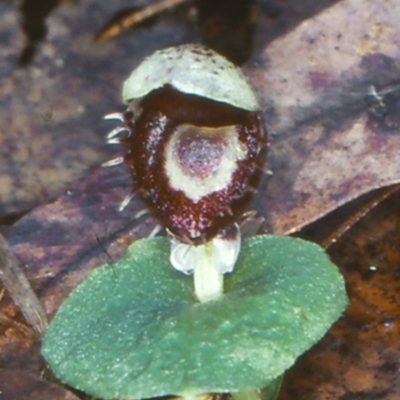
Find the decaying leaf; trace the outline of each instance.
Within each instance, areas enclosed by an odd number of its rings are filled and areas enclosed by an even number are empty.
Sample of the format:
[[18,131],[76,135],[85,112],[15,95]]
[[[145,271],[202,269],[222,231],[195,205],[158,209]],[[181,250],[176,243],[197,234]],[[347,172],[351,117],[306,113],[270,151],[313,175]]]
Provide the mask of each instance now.
[[[116,154],[121,149],[105,145],[105,134],[109,126],[101,117],[121,106],[120,95],[121,84],[135,65],[149,53],[159,48],[181,43],[186,40],[194,40],[194,36],[185,36],[185,24],[172,16],[149,30],[142,30],[133,39],[126,37],[117,42],[98,46],[93,41],[94,32],[115,8],[111,2],[98,2],[63,3],[46,21],[47,35],[37,47],[37,51],[32,63],[23,68],[18,68],[18,59],[25,45],[25,38],[19,26],[19,11],[15,3],[1,2],[0,7],[0,35],[2,39],[2,56],[0,60],[0,167],[0,216],[23,212],[50,201],[68,188],[76,180],[86,176],[104,161]],[[131,5],[131,0],[125,0],[118,3],[120,7]]]
[[311,400],[348,399],[394,400],[400,397],[399,361],[400,357],[399,339],[400,335],[400,306],[398,293],[400,289],[400,254],[399,250],[400,226],[400,194],[398,193],[377,207],[346,234],[332,247],[330,253],[333,260],[340,265],[345,279],[350,300],[350,305],[344,315],[318,345],[299,359],[297,366],[290,371],[285,378],[280,400],[290,400],[303,397]]
[[22,371],[7,369],[0,369],[0,389],[1,397],[8,400],[58,400],[78,400],[78,397],[71,392],[59,386],[28,374]]
[[[72,186],[71,191],[44,207],[39,207],[8,230],[7,238],[48,315],[52,315],[65,297],[93,268],[122,255],[130,241],[149,234],[155,224],[150,218],[134,219],[143,206],[135,199],[123,213],[117,213],[118,204],[130,190],[129,176],[124,166],[90,171],[119,151],[104,147],[103,138],[110,126],[100,118],[109,111],[121,109],[119,87],[135,64],[156,49],[196,39],[196,34],[172,16],[151,28],[100,46],[94,46],[91,41],[93,33],[111,9],[105,2],[82,2],[63,6],[48,21],[49,36],[40,46],[35,63],[25,69],[16,69],[15,64],[23,44],[16,13],[8,3],[0,3],[0,34],[7,38],[3,50],[5,57],[0,58],[1,73],[0,148],[0,214],[5,215],[29,209],[58,195],[78,177],[86,179]],[[399,32],[397,28],[400,6],[396,0],[376,1],[346,0],[305,21],[297,27],[258,51],[245,67],[265,106],[264,116],[270,136],[270,148],[266,168],[272,170],[273,176],[265,178],[253,206],[264,217],[271,232],[280,233],[294,232],[343,204],[373,189],[400,182],[400,131],[398,118],[400,73]],[[380,387],[372,392],[384,400],[391,400],[400,391],[397,376],[398,329],[392,329],[388,342],[380,338],[397,324],[382,325],[377,317],[382,311],[382,296],[368,296],[368,303],[362,304],[363,292],[377,293],[371,280],[358,287],[359,271],[347,277],[356,306],[352,322],[338,335],[335,330],[318,349],[333,357],[331,361],[317,353],[313,371],[326,364],[330,369],[352,345],[355,349],[346,359],[347,369],[338,368],[336,383],[322,381],[300,384],[299,393],[311,393],[309,399],[321,400],[333,392],[341,395],[371,391],[375,381],[371,378],[368,388],[353,377],[362,375],[364,370],[358,358],[370,355],[368,371],[370,377],[378,370]],[[26,367],[38,376],[43,367],[38,355],[38,344],[5,294],[1,300],[1,363],[17,368]],[[376,318],[371,335],[356,343],[348,340],[365,326],[363,318]],[[387,268],[389,279],[387,284],[395,285],[393,265],[398,265],[397,253],[393,253]],[[388,349],[368,353],[362,346],[376,339],[375,346]],[[287,399],[293,387],[289,387],[281,398]],[[384,297],[384,305],[390,304],[390,299]],[[339,383],[345,374],[346,384]],[[357,254],[349,251],[349,259]]]
[[[273,174],[259,194],[257,208],[267,219],[271,231],[279,233],[290,233],[315,220],[347,202],[374,189],[399,182],[400,178],[400,159],[397,152],[400,147],[400,122],[398,109],[400,105],[400,48],[396,45],[400,38],[400,31],[396,28],[400,5],[391,1],[365,3],[357,0],[342,2],[311,19],[305,21],[295,30],[274,42],[254,58],[250,71],[253,81],[266,105],[265,118],[271,137],[271,147],[267,163]],[[397,95],[393,98],[382,96],[387,108],[386,115],[381,116],[374,114],[371,108],[371,90],[383,91],[390,86]]]

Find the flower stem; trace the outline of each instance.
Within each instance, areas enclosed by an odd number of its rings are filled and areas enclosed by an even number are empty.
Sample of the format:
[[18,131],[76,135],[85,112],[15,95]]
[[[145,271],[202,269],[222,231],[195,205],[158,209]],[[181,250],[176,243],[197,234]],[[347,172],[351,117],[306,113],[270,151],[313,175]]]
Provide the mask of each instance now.
[[207,243],[203,257],[198,257],[196,264],[194,267],[194,283],[196,296],[201,303],[204,303],[208,301],[214,300],[222,296],[223,292],[223,274],[216,269],[213,264],[213,246],[212,241]]

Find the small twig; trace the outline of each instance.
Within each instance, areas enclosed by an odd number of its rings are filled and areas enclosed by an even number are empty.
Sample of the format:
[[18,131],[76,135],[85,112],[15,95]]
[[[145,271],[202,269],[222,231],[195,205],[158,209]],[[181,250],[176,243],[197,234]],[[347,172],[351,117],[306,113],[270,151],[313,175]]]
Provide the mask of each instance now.
[[34,337],[35,333],[32,329],[32,328],[24,324],[18,322],[2,313],[0,313],[0,324],[3,324],[7,326],[11,326],[15,328],[24,334],[25,336],[30,337]]
[[257,215],[257,210],[252,209],[247,211],[242,215],[240,223],[240,229],[242,238],[247,238],[255,235],[261,233],[265,219],[263,216]]
[[22,269],[20,268],[19,263],[3,236],[0,234],[0,278],[13,301],[21,311],[26,320],[38,334],[43,335],[47,327],[47,318],[44,310],[38,298],[34,292]]
[[379,204],[388,197],[395,192],[400,189],[400,184],[396,184],[386,188],[367,202],[359,209],[342,223],[341,223],[337,229],[327,237],[320,243],[322,247],[327,248],[331,246],[340,237],[358,221],[363,217],[373,208]]
[[176,6],[189,0],[162,0],[158,2],[153,4],[152,4],[145,8],[137,11],[136,10],[130,14],[126,16],[119,21],[114,24],[103,30],[96,36],[95,41],[98,42],[104,41],[112,38],[118,35],[124,30],[131,28],[147,19],[152,17],[168,9]]

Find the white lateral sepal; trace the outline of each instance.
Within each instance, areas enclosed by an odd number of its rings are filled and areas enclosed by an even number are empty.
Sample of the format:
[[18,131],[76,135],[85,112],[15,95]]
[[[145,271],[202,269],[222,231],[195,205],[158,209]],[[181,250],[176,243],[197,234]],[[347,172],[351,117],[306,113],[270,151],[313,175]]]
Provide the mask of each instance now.
[[229,237],[222,235],[218,235],[208,243],[203,245],[195,246],[180,242],[173,236],[171,236],[171,244],[170,261],[175,269],[186,274],[190,274],[199,260],[211,257],[213,266],[216,270],[218,272],[222,274],[232,272],[240,251],[241,241],[240,229],[237,224],[234,224],[235,233],[233,235],[231,230]]
[[232,272],[238,257],[241,245],[241,237],[240,230],[238,224],[234,224],[234,226],[230,228],[229,236],[218,235],[212,240],[213,246],[213,264],[215,269],[221,274],[228,273]]
[[194,279],[196,296],[200,302],[204,302],[216,299],[222,295],[223,291],[223,273],[232,272],[240,251],[241,239],[239,227],[236,223],[235,225],[229,228],[229,234],[219,235],[206,244],[195,246],[182,243],[172,236],[171,239],[171,247],[170,260],[174,268],[181,272],[188,274],[194,271]]

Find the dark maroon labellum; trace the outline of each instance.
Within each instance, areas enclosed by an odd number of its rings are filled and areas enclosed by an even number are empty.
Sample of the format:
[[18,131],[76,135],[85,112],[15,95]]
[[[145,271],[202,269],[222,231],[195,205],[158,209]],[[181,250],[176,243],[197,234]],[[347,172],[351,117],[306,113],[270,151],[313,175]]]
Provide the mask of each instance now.
[[154,216],[181,242],[198,245],[210,240],[238,219],[248,206],[261,178],[266,151],[266,136],[259,113],[244,110],[222,103],[194,95],[184,94],[168,85],[153,91],[144,97],[134,111],[125,112],[125,121],[131,134],[125,141],[130,149],[124,158],[130,167],[134,187]]

